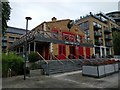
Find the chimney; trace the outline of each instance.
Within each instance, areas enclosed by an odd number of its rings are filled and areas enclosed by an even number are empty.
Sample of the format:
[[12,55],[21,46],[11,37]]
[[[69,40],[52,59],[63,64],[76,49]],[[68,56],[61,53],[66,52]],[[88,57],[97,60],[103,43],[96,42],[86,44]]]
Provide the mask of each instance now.
[[52,21],[56,21],[58,19],[54,17],[53,16]]

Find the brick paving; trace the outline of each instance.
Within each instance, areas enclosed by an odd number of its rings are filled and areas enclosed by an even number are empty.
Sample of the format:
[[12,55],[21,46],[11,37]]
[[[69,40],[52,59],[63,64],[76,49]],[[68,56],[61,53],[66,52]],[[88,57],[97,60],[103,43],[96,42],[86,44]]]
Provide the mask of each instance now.
[[29,76],[26,77],[26,80],[23,80],[23,75],[19,76],[15,76],[8,78],[3,78],[2,80],[2,84],[3,88],[118,88],[118,78],[119,80],[118,75],[120,73],[116,73],[106,77],[102,78],[96,78],[84,76],[82,76],[82,71],[78,71],[72,72],[61,74],[50,75],[50,76],[41,75],[40,70],[32,70],[29,78]]

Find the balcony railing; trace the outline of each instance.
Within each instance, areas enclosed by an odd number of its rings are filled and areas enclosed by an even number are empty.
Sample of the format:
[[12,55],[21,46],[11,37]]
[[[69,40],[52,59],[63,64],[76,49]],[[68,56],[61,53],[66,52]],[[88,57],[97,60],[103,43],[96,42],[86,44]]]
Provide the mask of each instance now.
[[118,27],[112,27],[111,29],[112,31],[116,30],[120,30],[120,28]]
[[7,46],[7,43],[2,43],[2,47],[5,46]]
[[96,43],[94,44],[99,46],[103,44],[103,42],[98,40],[97,40],[94,42]]
[[105,34],[110,33],[111,33],[111,31],[107,29],[105,30],[104,31]]
[[108,47],[112,47],[114,45],[111,43],[106,43],[107,48]]
[[97,25],[94,25],[94,29],[96,30],[101,29],[101,27]]
[[2,38],[2,41],[7,41],[7,38]]
[[94,32],[94,36],[97,37],[101,37],[102,35],[102,33],[98,32]]
[[105,36],[106,41],[107,40],[111,40],[113,38],[110,36]]

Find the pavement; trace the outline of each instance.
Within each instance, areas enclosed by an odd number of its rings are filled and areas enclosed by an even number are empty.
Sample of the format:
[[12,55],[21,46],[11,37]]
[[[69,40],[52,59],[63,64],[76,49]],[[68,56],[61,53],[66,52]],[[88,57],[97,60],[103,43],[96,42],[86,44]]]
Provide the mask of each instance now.
[[116,73],[106,77],[100,78],[96,78],[84,76],[82,76],[82,71],[80,70],[81,71],[76,71],[67,73],[59,74],[49,75],[51,76],[41,75],[41,74],[40,70],[31,70],[30,73],[31,73],[30,76],[27,76],[25,81],[23,78],[24,77],[23,75],[19,76],[15,76],[7,78],[2,78],[2,88],[118,88],[118,81],[120,81],[120,79],[118,77],[119,73]]

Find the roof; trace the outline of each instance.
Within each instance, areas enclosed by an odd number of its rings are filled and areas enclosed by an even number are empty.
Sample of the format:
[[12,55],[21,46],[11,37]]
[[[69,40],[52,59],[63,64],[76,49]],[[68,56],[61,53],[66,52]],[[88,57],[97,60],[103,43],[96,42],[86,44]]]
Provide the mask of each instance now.
[[[18,34],[22,35],[26,33],[26,30],[21,28],[19,28],[8,26],[7,31],[6,29],[6,33],[9,33]],[[28,29],[27,31],[29,31]]]
[[25,31],[27,29],[20,28],[9,26],[8,27],[8,28],[12,28],[21,30]]
[[112,11],[114,12],[110,12],[105,15],[113,14],[117,14],[115,13],[120,14],[120,11]]

